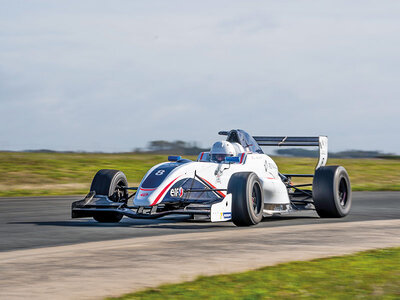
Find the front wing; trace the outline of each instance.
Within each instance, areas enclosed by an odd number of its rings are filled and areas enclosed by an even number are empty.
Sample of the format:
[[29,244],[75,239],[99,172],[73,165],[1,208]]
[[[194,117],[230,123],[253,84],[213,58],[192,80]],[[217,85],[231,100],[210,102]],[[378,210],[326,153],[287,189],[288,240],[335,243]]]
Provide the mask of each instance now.
[[175,208],[161,204],[153,206],[129,206],[124,202],[115,202],[110,200],[107,196],[101,195],[97,195],[93,192],[91,192],[83,199],[72,203],[71,212],[72,218],[77,218],[92,217],[97,214],[105,212],[115,212],[131,218],[152,219],[159,218],[168,215],[174,214],[197,215],[208,215],[212,222],[226,221],[231,220],[231,205],[232,199],[229,193],[225,198],[209,203],[191,203],[179,208]]

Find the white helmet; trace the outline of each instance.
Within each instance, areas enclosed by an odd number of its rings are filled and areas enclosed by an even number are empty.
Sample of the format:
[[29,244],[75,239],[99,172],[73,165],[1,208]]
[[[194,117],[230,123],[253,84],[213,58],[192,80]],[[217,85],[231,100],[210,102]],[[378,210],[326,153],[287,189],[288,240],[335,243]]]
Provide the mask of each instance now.
[[211,161],[217,162],[219,163],[224,161],[226,156],[234,156],[236,155],[236,151],[234,147],[230,142],[226,141],[221,141],[214,143],[212,147],[210,152],[211,156]]

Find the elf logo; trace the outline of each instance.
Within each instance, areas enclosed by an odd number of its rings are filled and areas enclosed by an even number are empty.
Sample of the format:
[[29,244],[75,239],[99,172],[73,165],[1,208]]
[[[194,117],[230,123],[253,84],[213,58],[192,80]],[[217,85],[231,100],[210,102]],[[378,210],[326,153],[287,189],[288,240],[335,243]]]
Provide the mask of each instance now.
[[184,192],[182,187],[178,187],[180,188],[172,188],[170,191],[170,196],[173,197],[180,197],[180,198],[182,197]]

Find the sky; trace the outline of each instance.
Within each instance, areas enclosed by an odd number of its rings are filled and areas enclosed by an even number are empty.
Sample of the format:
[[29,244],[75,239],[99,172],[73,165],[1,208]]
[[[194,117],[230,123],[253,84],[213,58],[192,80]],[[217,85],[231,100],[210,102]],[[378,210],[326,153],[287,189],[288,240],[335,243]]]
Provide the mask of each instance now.
[[298,1],[217,1],[177,1],[171,0],[119,1],[38,1],[0,0],[0,150],[44,149],[116,152],[145,146],[152,140],[180,140],[196,142],[204,148],[223,138],[217,135],[217,131],[241,128],[254,135],[328,136],[330,151],[357,149],[400,153],[399,117],[400,109],[400,1]]

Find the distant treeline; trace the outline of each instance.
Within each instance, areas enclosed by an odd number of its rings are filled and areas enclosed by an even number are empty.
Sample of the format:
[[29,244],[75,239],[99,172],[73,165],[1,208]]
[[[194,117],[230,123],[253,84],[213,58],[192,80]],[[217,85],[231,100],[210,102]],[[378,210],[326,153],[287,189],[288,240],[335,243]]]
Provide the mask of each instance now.
[[[148,143],[148,147],[145,149],[137,149],[133,152],[160,153],[170,154],[187,155],[196,155],[201,152],[205,151],[209,151],[209,147],[205,149],[198,147],[196,143],[191,143],[185,142],[180,140],[171,142],[162,140],[158,140],[156,141],[152,141]],[[399,159],[400,157],[389,153],[384,153],[377,151],[347,150],[349,151],[333,152],[329,152],[329,157],[334,158],[386,158]],[[311,150],[300,148],[289,148],[287,149],[279,149],[275,150],[275,153],[280,156],[309,157],[318,157],[319,155],[318,150]]]
[[[181,140],[171,142],[162,140],[158,140],[149,142],[146,148],[137,148],[129,152],[124,153],[140,153],[163,154],[190,155],[198,155],[200,152],[209,151],[209,148],[205,149],[198,147],[197,143],[193,142],[192,143],[188,142],[180,141]],[[22,152],[35,153],[96,153],[105,153],[100,151],[92,151],[88,152],[84,151],[58,151],[47,149],[40,149],[36,150],[26,150]],[[7,151],[0,151],[1,152],[9,152]]]
[[192,143],[181,141],[179,140],[170,142],[162,140],[155,140],[157,141],[152,141],[148,143],[148,147],[145,149],[135,149],[134,152],[141,153],[145,152],[148,153],[176,154],[179,155],[198,155],[200,152],[209,151],[209,149],[205,149],[198,147],[197,143],[194,142]]
[[[351,150],[335,152],[329,152],[329,157],[332,158],[375,158],[396,159],[400,159],[400,156],[388,153],[383,153],[379,151],[373,151]],[[285,149],[279,149],[274,152],[280,156],[304,157],[308,157],[312,158],[320,156],[318,150],[311,150],[299,148],[289,148]]]
[[[209,151],[209,148],[201,148],[194,142],[187,142],[179,140],[173,141],[155,140],[157,141],[150,141],[146,148],[136,148],[129,153],[149,153],[156,154],[191,155],[198,155],[200,152]],[[329,158],[373,158],[396,159],[400,159],[400,156],[389,153],[385,153],[378,151],[348,150],[347,151],[333,152],[329,152]],[[278,156],[307,157],[313,158],[318,156],[318,150],[311,150],[300,148],[287,148],[283,149],[277,149],[274,153]],[[57,151],[46,149],[42,149],[40,150],[27,150],[23,152],[42,153],[54,153],[58,152],[67,153],[87,153],[84,151]],[[101,153],[100,151],[95,153]]]

